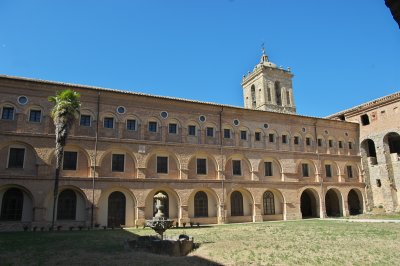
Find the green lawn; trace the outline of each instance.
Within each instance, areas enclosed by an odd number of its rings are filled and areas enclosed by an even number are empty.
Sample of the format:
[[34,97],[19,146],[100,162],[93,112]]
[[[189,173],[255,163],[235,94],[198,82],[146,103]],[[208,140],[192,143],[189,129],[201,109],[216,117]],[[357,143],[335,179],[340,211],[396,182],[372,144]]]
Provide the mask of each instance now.
[[157,265],[207,265],[218,263],[226,265],[277,265],[311,264],[338,265],[400,265],[400,224],[390,223],[356,223],[341,221],[306,220],[305,221],[270,222],[251,224],[232,224],[208,227],[171,229],[167,231],[167,236],[175,236],[184,233],[194,237],[196,243],[200,244],[199,248],[186,257],[177,258],[161,256],[133,251],[124,247],[124,239],[134,239],[137,235],[148,235],[153,234],[151,229],[110,230],[45,232],[24,232],[0,233],[0,265]]

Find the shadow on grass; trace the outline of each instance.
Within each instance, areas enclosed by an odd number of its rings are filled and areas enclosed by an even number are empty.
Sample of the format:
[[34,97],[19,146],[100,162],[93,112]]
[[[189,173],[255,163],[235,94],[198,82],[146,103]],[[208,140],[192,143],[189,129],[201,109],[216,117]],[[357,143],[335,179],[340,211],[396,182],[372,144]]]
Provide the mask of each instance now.
[[102,265],[222,265],[218,263],[201,257],[190,255],[182,257],[174,257],[133,250],[125,245],[126,240],[130,240],[137,239],[139,235],[131,231],[121,229],[107,230],[73,231],[50,231],[8,232],[4,232],[0,233],[0,257],[1,265]]

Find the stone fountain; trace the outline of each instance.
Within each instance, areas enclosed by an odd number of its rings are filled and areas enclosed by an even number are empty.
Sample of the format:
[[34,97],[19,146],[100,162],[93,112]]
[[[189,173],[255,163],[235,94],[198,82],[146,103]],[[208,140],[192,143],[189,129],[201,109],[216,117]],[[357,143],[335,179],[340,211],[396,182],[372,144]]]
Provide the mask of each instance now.
[[146,220],[146,226],[150,227],[151,228],[160,235],[161,239],[165,238],[164,237],[164,233],[165,231],[173,226],[173,220],[167,219],[165,218],[165,214],[163,213],[164,207],[163,201],[167,198],[166,195],[165,195],[160,192],[153,197],[156,201],[156,203],[155,208],[156,206],[157,211],[152,220]]
[[155,208],[156,206],[157,211],[152,220],[146,220],[146,226],[151,228],[158,233],[161,239],[153,236],[140,236],[134,240],[127,241],[128,246],[134,249],[159,254],[174,256],[186,256],[189,252],[193,250],[194,246],[194,240],[185,235],[180,235],[177,240],[164,240],[164,232],[173,226],[173,220],[166,218],[163,212],[164,208],[163,202],[167,197],[160,192],[155,195],[154,198],[156,202]]

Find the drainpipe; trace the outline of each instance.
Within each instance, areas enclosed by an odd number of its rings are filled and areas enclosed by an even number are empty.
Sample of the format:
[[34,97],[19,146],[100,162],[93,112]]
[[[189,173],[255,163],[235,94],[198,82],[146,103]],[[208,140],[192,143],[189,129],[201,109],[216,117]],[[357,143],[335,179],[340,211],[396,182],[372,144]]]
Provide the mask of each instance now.
[[[220,154],[221,160],[222,174],[224,170],[223,148],[222,127],[222,115],[224,108],[225,107],[222,107],[220,112],[219,113],[219,122],[220,134],[219,138],[220,144]],[[225,221],[225,191],[224,182],[224,178],[221,179],[222,196],[222,200],[221,205],[223,208],[221,211],[222,216],[224,223]]]
[[91,215],[91,226],[93,229],[94,217],[94,211],[95,191],[95,179],[96,175],[97,155],[98,135],[99,128],[99,124],[100,102],[100,92],[98,92],[97,103],[97,114],[96,127],[95,136],[94,155],[94,164],[93,168],[92,185],[92,196]]
[[[321,196],[320,211],[324,210],[323,209],[323,203],[324,199],[323,194],[323,178],[321,174],[321,161],[319,152],[318,147],[318,143],[317,126],[317,119],[315,119],[314,128],[315,142],[316,150],[318,165],[318,171],[320,175],[320,184]],[[321,218],[321,213],[320,212],[320,216]],[[322,217],[323,219],[324,217],[324,216]]]

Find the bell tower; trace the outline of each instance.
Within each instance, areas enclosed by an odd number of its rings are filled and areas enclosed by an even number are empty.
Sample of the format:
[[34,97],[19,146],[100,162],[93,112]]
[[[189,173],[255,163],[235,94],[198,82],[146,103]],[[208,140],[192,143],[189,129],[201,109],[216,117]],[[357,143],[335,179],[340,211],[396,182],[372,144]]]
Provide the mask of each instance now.
[[292,85],[292,77],[294,76],[288,67],[286,71],[281,67],[278,68],[274,63],[270,62],[264,48],[262,48],[262,54],[260,62],[254,68],[252,72],[248,72],[246,76],[244,74],[241,85],[243,89],[244,105],[245,108],[259,110],[294,114],[296,113],[296,109],[294,101]]

